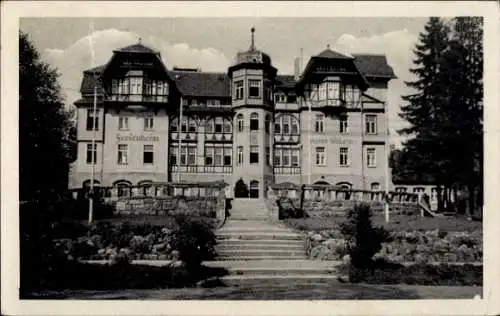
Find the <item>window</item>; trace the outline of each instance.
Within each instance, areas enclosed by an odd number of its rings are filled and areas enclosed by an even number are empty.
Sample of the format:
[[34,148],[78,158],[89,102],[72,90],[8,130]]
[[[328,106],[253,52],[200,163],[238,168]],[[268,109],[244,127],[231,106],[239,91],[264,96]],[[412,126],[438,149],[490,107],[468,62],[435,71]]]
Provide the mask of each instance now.
[[93,109],[89,109],[87,110],[87,114],[86,127],[87,131],[93,131],[94,129],[97,130],[99,129],[99,121],[98,123],[99,117],[99,112],[100,111],[96,110],[95,115]]
[[376,167],[376,149],[374,148],[367,148],[367,152],[366,159],[368,168],[369,167]]
[[287,101],[289,103],[295,103],[297,98],[295,94],[290,94],[289,96],[288,94]]
[[298,122],[295,118],[291,118],[291,134],[296,135],[300,134],[299,133]]
[[276,95],[275,93],[275,98],[277,103],[285,103],[286,101],[286,95],[282,93],[277,93]]
[[96,162],[97,160],[97,144],[94,144],[93,148],[92,145],[92,144],[87,144],[86,159],[87,164],[91,164]]
[[175,118],[171,121],[170,126],[170,131],[173,132],[177,132],[178,130],[178,120],[179,119]]
[[321,166],[325,166],[326,164],[326,156],[325,147],[316,147],[315,152],[316,150],[316,165]]
[[187,132],[188,118],[186,117],[182,117],[181,126],[181,132]]
[[250,164],[257,164],[259,161],[258,157],[259,153],[259,146],[250,146]]
[[235,82],[235,98],[236,100],[240,100],[243,99],[244,91],[244,85],[242,80]]
[[152,117],[145,117],[144,120],[144,130],[152,130],[154,125],[154,118]]
[[223,165],[226,166],[231,166],[232,164],[232,148],[227,147],[223,149]]
[[289,134],[290,132],[290,116],[283,116],[282,119],[283,128],[282,131],[283,134]]
[[249,97],[252,98],[260,98],[261,96],[260,92],[261,88],[261,81],[259,80],[250,80],[248,81],[249,85]]
[[223,118],[221,117],[216,117],[215,120],[215,133],[222,133],[223,129]]
[[154,162],[154,146],[152,145],[144,145],[143,152],[143,163],[146,164],[153,164]]
[[407,188],[405,187],[396,187],[395,190],[396,192],[401,193],[405,193],[407,192]]
[[277,166],[281,166],[281,153],[282,153],[281,149],[275,149],[274,152],[274,165]]
[[243,132],[244,128],[244,118],[243,113],[242,115],[241,113],[237,115],[237,126],[238,132]]
[[206,122],[205,129],[205,133],[214,133],[214,120],[212,119],[208,119]]
[[224,119],[223,124],[223,133],[232,133],[232,125],[230,120],[226,119]]
[[197,126],[195,121],[191,119],[189,119],[188,128],[188,132],[193,133],[195,133],[197,129]]
[[423,193],[425,192],[425,188],[421,187],[416,187],[414,188],[413,189],[413,193]]
[[190,165],[196,165],[196,147],[188,147],[187,156],[187,164]]
[[277,134],[281,134],[281,126],[279,121],[275,122],[275,128],[274,132]]
[[346,95],[345,96],[345,100],[348,106],[354,106],[357,101],[357,94],[358,92],[355,86],[351,85],[346,85],[345,87],[345,91]]
[[371,184],[371,190],[374,191],[380,191],[380,184],[381,183],[375,182]]
[[214,165],[214,147],[206,147],[205,150],[205,164],[206,166],[210,166]]
[[375,115],[366,115],[365,120],[365,132],[368,134],[377,134],[377,116]]
[[266,165],[270,165],[271,161],[270,163],[270,147],[268,146],[266,146]]
[[300,151],[298,150],[292,150],[291,162],[291,166],[294,167],[298,167],[300,164],[299,159]]
[[270,117],[271,116],[267,115],[265,117],[265,132],[268,133],[269,133],[270,129]]
[[221,147],[215,147],[214,150],[214,165],[220,166],[221,164],[222,166],[223,154],[223,148]]
[[128,145],[124,144],[119,144],[118,147],[118,164],[127,164],[128,162]]
[[348,121],[347,117],[341,117],[339,120],[339,132],[343,134],[348,133]]
[[341,98],[340,87],[340,82],[336,81],[329,81],[331,82],[327,82],[327,99],[330,100],[336,100]]
[[127,130],[129,129],[128,122],[128,117],[119,116],[118,126],[119,130]]
[[324,133],[324,115],[322,114],[316,114],[315,117],[315,132],[320,133]]
[[282,154],[282,165],[285,167],[289,167],[291,163],[291,150],[289,149],[283,149]]
[[212,106],[220,106],[221,104],[220,100],[209,99],[208,101],[207,99],[207,106],[211,107]]
[[340,166],[347,166],[349,165],[348,154],[348,148],[346,147],[341,147],[340,150],[339,158],[339,162]]
[[122,181],[122,182],[117,183],[113,184],[117,187],[118,191],[118,197],[124,197],[129,195],[130,191],[130,184],[127,182]]
[[254,112],[255,113],[251,113],[250,118],[250,129],[251,131],[255,131],[259,129],[259,116],[258,114]]
[[238,146],[237,149],[238,165],[239,165],[243,164],[244,158],[243,150],[243,146]]

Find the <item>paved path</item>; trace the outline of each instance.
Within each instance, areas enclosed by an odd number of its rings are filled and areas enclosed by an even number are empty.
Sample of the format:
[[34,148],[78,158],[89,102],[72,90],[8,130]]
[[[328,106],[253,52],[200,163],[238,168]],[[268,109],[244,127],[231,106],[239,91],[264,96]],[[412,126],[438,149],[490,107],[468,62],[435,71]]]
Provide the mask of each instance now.
[[285,283],[281,282],[277,284],[270,281],[259,280],[259,284],[249,284],[237,287],[197,288],[145,290],[138,289],[115,291],[83,291],[47,292],[35,294],[30,298],[41,299],[67,299],[90,300],[130,299],[153,300],[288,300],[349,300],[372,299],[471,299],[476,295],[482,295],[482,287],[460,286],[429,286],[395,285],[344,284],[323,282],[319,283],[312,282],[308,283],[301,282]]

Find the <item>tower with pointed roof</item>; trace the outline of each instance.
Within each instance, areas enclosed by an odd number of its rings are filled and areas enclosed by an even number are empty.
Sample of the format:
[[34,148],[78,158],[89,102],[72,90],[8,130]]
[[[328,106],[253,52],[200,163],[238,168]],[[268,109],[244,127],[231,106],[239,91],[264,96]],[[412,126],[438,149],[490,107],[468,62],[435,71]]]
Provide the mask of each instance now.
[[232,97],[232,106],[234,113],[234,140],[233,144],[235,163],[233,170],[233,184],[242,179],[248,187],[252,197],[263,196],[267,189],[267,185],[273,182],[273,170],[271,166],[271,154],[273,145],[272,138],[272,125],[274,108],[273,95],[277,69],[273,67],[269,55],[257,49],[255,43],[255,28],[251,28],[251,44],[247,51],[237,53],[235,64],[228,69],[228,75],[231,81]]

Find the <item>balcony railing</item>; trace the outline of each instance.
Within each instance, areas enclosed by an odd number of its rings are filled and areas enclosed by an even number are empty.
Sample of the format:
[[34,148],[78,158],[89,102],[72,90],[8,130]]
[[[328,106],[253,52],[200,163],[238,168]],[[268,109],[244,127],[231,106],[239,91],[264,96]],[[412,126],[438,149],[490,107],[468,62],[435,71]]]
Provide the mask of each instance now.
[[[181,135],[180,137],[181,141],[196,141],[197,139],[197,133],[195,132],[181,132],[180,135]],[[179,139],[179,132],[170,132],[170,139],[174,141],[178,141]]]
[[205,141],[210,142],[231,142],[232,140],[233,134],[231,133],[205,133]]
[[168,95],[142,95],[136,94],[138,95],[132,94],[114,94],[109,96],[110,97],[106,99],[110,101],[131,102],[168,102]]
[[276,134],[275,133],[274,138],[275,143],[299,143],[300,141],[300,134]]
[[301,167],[286,167],[281,166],[277,167],[274,167],[274,174],[301,174]]
[[199,165],[172,165],[172,172],[193,173],[232,173],[233,167],[231,166],[221,166]]

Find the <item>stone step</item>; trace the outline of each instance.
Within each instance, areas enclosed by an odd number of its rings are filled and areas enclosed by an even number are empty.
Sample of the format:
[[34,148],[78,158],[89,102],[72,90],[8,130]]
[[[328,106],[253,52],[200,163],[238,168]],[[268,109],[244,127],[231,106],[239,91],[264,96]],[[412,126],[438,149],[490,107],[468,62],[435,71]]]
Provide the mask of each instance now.
[[294,233],[272,232],[238,232],[240,233],[231,232],[217,231],[216,234],[217,239],[260,239],[267,240],[271,239],[282,240],[302,240],[302,236]]
[[271,276],[266,274],[262,275],[229,275],[219,278],[220,281],[227,286],[253,285],[260,286],[264,283],[276,285],[283,285],[283,287],[288,287],[293,286],[299,283],[302,284],[310,284],[315,286],[328,283],[338,282],[338,277],[333,274],[329,275],[325,274],[303,274],[277,275]]
[[243,214],[230,214],[228,218],[230,220],[240,220],[257,221],[255,220],[262,221],[267,221],[268,217],[269,218],[268,214],[245,214],[241,213]]
[[203,264],[205,266],[215,268],[224,268],[228,269],[235,268],[270,268],[287,270],[288,269],[299,269],[303,268],[316,269],[323,269],[328,270],[335,269],[343,264],[341,261],[325,261],[305,259],[301,259],[299,260],[289,260],[291,261],[273,260],[249,261],[238,260],[228,261],[230,260],[220,261],[204,261]]
[[218,257],[243,257],[262,256],[285,257],[290,257],[301,256],[305,257],[305,250],[301,249],[300,250],[286,249],[218,249],[217,251]]
[[251,275],[262,275],[273,276],[306,275],[329,275],[338,273],[336,269],[328,269],[306,268],[289,268],[285,269],[279,268],[243,268],[232,268],[228,269],[229,275],[242,275],[246,276]]
[[250,261],[254,260],[258,261],[265,260],[280,260],[284,261],[291,260],[304,260],[306,259],[305,255],[297,256],[271,256],[262,255],[258,256],[245,256],[231,257],[219,256],[217,259],[220,261]]
[[246,249],[251,250],[279,250],[281,249],[286,250],[301,251],[305,251],[305,247],[304,244],[283,244],[279,243],[275,244],[259,244],[255,243],[251,244],[247,243],[229,243],[231,244],[223,243],[219,243],[216,247],[217,251]]
[[247,239],[249,240],[242,239],[232,238],[229,238],[225,239],[220,239],[218,242],[219,246],[220,244],[229,245],[243,245],[241,244],[250,245],[277,245],[275,246],[281,245],[285,246],[290,245],[304,245],[304,241],[302,239],[300,240],[291,240],[285,239],[281,240],[277,239]]
[[235,227],[231,226],[223,226],[222,228],[218,230],[218,232],[237,233],[237,234],[247,232],[268,232],[289,233],[293,233],[293,231],[289,230],[288,229],[275,226],[271,226],[253,227],[254,226],[249,227],[245,227],[239,226]]

